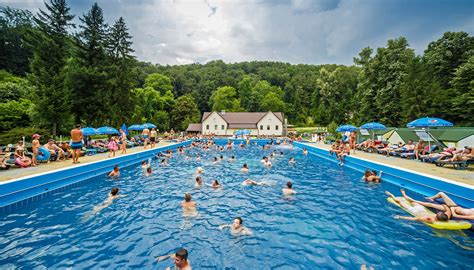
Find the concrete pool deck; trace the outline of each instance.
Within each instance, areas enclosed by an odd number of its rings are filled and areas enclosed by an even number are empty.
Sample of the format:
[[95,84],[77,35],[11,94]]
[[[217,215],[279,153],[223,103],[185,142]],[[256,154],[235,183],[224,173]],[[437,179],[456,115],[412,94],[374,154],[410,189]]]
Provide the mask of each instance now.
[[[400,168],[401,169],[408,169],[417,172],[439,177],[451,180],[457,182],[470,185],[474,187],[474,173],[472,169],[462,170],[457,170],[449,166],[445,167],[439,167],[434,164],[424,163],[419,161],[404,159],[396,157],[389,157],[373,153],[369,153],[360,151],[356,151],[355,155],[351,154],[353,156],[380,163]],[[326,144],[320,143],[302,143],[325,150],[329,150],[331,146]]]
[[[76,164],[72,164],[71,159],[64,161],[55,161],[48,164],[44,163],[40,163],[39,167],[17,168],[11,168],[8,170],[0,171],[0,182],[41,173],[43,173],[60,169],[76,166]],[[85,164],[95,162],[101,160],[108,159],[108,152],[104,153],[99,153],[95,155],[89,156],[83,156],[79,158],[80,164]],[[141,146],[137,147],[127,148],[127,154],[136,153],[141,152],[145,150],[150,150],[150,148],[145,149]],[[154,148],[166,146],[176,144],[172,142],[160,141]],[[121,157],[120,150],[116,152],[116,157]]]

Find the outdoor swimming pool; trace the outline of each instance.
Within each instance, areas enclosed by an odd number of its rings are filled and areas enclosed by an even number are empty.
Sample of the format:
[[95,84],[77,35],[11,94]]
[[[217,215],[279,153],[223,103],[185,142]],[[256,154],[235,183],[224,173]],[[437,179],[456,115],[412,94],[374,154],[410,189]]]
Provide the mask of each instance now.
[[[258,161],[271,151],[255,147],[219,152],[194,149],[190,151],[193,158],[197,152],[203,156],[202,161],[188,160],[176,154],[170,160],[171,166],[159,166],[157,160],[152,161],[153,175],[146,178],[139,164],[123,169],[121,178],[116,180],[100,177],[90,183],[55,194],[51,199],[3,214],[0,225],[0,265],[4,268],[119,268],[162,269],[173,264],[171,260],[155,263],[153,257],[173,252],[180,247],[186,247],[190,253],[189,258],[194,269],[333,269],[358,269],[363,264],[379,269],[415,267],[419,269],[435,269],[440,268],[465,269],[474,265],[474,251],[465,249],[460,246],[474,248],[473,232],[439,231],[418,223],[395,220],[392,215],[406,213],[386,202],[385,189],[399,195],[397,186],[386,183],[369,185],[362,181],[360,173],[348,168],[341,167],[313,155],[303,156],[298,148],[271,148],[284,151],[284,156],[273,160],[274,167],[268,170]],[[232,236],[228,230],[219,230],[218,225],[231,223],[236,216],[242,216],[245,225],[253,231],[253,236]],[[101,204],[113,186],[120,187],[120,193],[127,196],[115,201],[112,205],[93,216],[86,218],[95,205]],[[185,192],[190,192],[197,203],[199,215],[193,218],[183,218],[180,205]],[[213,179],[218,179],[225,187],[221,190],[215,190],[210,187],[194,188],[194,172],[197,166],[205,167],[204,182],[210,184]],[[290,199],[281,196],[281,188],[290,179],[294,184],[294,188],[301,193]],[[247,178],[262,181],[273,181],[276,185],[272,187],[245,187],[240,183]],[[237,162],[224,161],[212,166],[211,159],[222,154],[227,159],[232,155],[236,156]],[[249,163],[250,172],[246,174],[239,172],[243,163]],[[290,155],[297,159],[296,166],[288,165]]]

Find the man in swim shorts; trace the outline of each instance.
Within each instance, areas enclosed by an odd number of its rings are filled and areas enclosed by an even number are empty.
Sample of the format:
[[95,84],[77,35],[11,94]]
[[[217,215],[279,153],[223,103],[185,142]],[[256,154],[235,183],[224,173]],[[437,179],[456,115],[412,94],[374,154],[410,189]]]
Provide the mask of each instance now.
[[83,133],[81,129],[81,125],[77,124],[74,129],[71,130],[71,144],[70,146],[73,151],[73,164],[78,163],[79,163],[78,159],[79,159],[81,148],[82,150],[83,141],[82,143],[83,137]]
[[144,149],[148,148],[147,147],[148,142],[150,134],[150,130],[149,129],[145,127],[145,128],[142,132],[142,136],[144,140]]
[[152,149],[155,145],[156,140],[157,136],[157,133],[155,129],[156,128],[152,128],[151,132],[150,133],[150,144]]

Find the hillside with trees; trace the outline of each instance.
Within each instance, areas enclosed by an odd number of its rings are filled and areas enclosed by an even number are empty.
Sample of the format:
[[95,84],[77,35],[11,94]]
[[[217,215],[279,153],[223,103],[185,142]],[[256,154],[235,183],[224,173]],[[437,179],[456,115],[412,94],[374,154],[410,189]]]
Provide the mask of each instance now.
[[417,55],[405,37],[391,39],[381,48],[364,48],[354,57],[352,66],[294,64],[264,61],[228,63],[218,60],[202,64],[166,66],[139,61],[133,54],[133,39],[123,18],[115,18],[113,25],[107,25],[102,8],[95,4],[81,17],[79,25],[73,25],[73,17],[65,0],[50,0],[38,14],[2,6],[0,12],[0,130],[0,144],[10,143],[9,138],[22,134],[27,135],[38,131],[50,135],[66,134],[75,122],[94,127],[106,125],[118,127],[122,124],[153,122],[162,130],[173,128],[183,131],[189,123],[198,121],[203,112],[212,110],[243,111],[283,111],[291,124],[305,126],[350,123],[357,125],[369,121],[379,121],[388,126],[403,126],[408,122],[422,116],[440,117],[461,126],[474,126],[474,38],[465,32],[447,32],[429,44],[422,55]]

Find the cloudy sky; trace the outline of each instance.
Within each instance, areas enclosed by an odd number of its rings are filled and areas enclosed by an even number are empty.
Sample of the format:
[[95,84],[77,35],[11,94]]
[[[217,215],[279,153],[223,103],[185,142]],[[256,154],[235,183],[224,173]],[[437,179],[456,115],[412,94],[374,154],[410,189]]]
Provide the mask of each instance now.
[[[283,61],[293,63],[323,64],[325,63],[352,64],[352,60],[363,47],[369,46],[373,48],[385,46],[387,39],[405,36],[418,54],[422,54],[429,42],[437,39],[446,31],[465,31],[473,35],[474,31],[474,0],[468,0],[331,0],[267,0],[228,0],[224,1],[204,0],[68,0],[74,14],[81,17],[96,1],[102,9],[107,22],[111,24],[122,15],[125,19],[133,37],[135,54],[140,60],[162,64],[184,64],[196,62],[203,63],[213,60],[221,59],[228,63],[255,60]],[[43,0],[0,0],[0,5],[35,10],[43,7]]]

